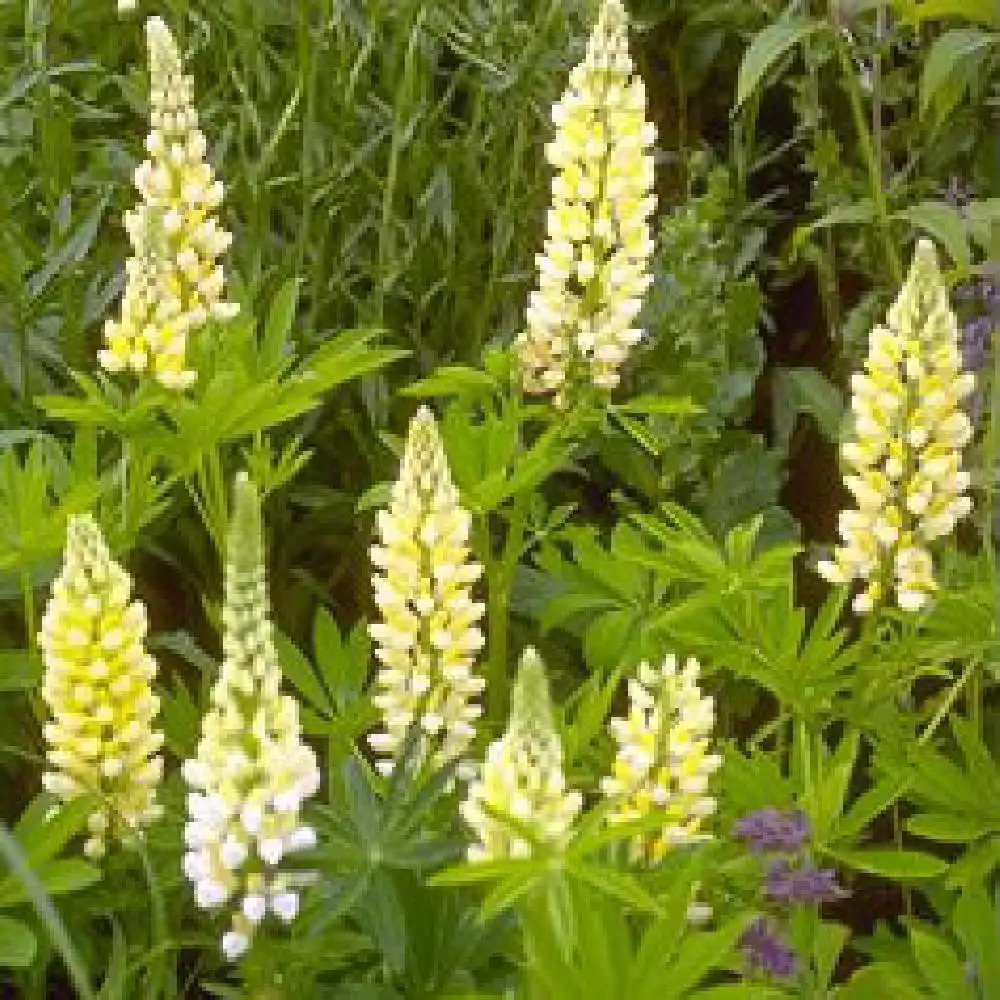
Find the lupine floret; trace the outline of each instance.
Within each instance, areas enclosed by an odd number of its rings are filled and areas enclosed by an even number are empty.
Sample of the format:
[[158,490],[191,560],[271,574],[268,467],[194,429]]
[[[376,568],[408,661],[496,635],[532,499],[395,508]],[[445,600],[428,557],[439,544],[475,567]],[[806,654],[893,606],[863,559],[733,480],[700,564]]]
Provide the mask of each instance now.
[[146,26],[151,82],[151,130],[145,143],[148,156],[135,171],[134,182],[141,197],[137,208],[125,214],[125,226],[133,251],[126,264],[126,284],[119,317],[105,322],[105,348],[98,353],[99,364],[110,372],[150,373],[160,384],[172,389],[186,389],[196,380],[196,372],[187,366],[189,340],[211,320],[229,319],[238,309],[224,298],[225,275],[218,260],[231,244],[231,234],[220,227],[215,215],[223,199],[223,188],[206,159],[207,143],[193,102],[193,78],[185,74],[178,46],[163,19],[152,16]]
[[260,503],[256,490],[244,475],[237,480],[228,542],[223,623],[223,661],[194,759],[184,762],[183,773],[189,789],[183,870],[194,886],[197,906],[209,910],[232,909],[231,927],[222,938],[223,952],[233,960],[249,949],[255,928],[270,913],[287,923],[296,917],[304,873],[282,870],[283,858],[316,846],[315,832],[299,818],[303,803],[319,789],[320,775],[314,752],[302,742],[297,701],[279,691],[282,677],[268,614]]
[[160,701],[151,688],[157,664],[145,648],[147,621],[144,604],[132,598],[132,582],[127,572],[113,559],[98,526],[88,514],[70,520],[62,569],[54,582],[38,640],[46,667],[41,694],[53,717],[43,727],[48,748],[44,787],[64,802],[83,795],[94,795],[95,808],[88,818],[88,837],[83,848],[90,857],[101,857],[112,839],[128,843],[163,811],[154,798],[162,775],[162,733],[154,728]]
[[[566,789],[561,741],[556,729],[544,665],[534,649],[524,651],[512,695],[510,720],[502,737],[490,744],[478,778],[471,783],[460,811],[478,840],[468,848],[468,859],[473,862],[525,858],[533,854],[532,839],[556,851],[567,843],[582,805],[581,793]],[[531,838],[526,837],[523,827],[531,831]],[[512,817],[517,826],[504,821]]]
[[649,219],[655,208],[653,189],[655,127],[646,120],[646,93],[629,54],[627,13],[619,0],[605,0],[582,62],[572,70],[567,91],[551,112],[557,136],[546,148],[546,158],[555,171],[544,252],[538,255],[538,288],[531,293],[524,330],[516,342],[525,390],[534,393],[554,393],[557,405],[565,405],[571,384],[579,381],[608,391],[618,384],[620,367],[642,334],[636,323],[651,276],[649,264],[653,248]]
[[421,735],[418,758],[439,767],[462,758],[473,738],[481,707],[476,700],[485,683],[473,670],[484,639],[479,624],[484,608],[470,593],[482,570],[469,554],[470,515],[462,508],[433,415],[423,406],[411,422],[399,476],[393,487],[390,505],[378,515],[379,543],[371,548],[374,595],[381,620],[370,627],[380,665],[374,702],[383,716],[383,729],[369,737],[382,773],[390,773],[411,725],[418,722]]
[[618,746],[612,774],[602,780],[602,790],[614,804],[610,822],[636,821],[652,814],[663,814],[663,829],[650,836],[638,836],[631,844],[633,860],[657,863],[675,846],[706,838],[702,822],[715,811],[715,801],[709,792],[709,779],[721,764],[721,757],[709,751],[715,719],[713,698],[703,695],[699,686],[699,663],[691,657],[682,667],[671,654],[658,669],[644,662],[628,685],[630,709],[626,718],[613,718],[608,727]]
[[950,306],[933,245],[921,240],[905,284],[888,313],[886,325],[873,328],[866,365],[852,379],[853,436],[842,446],[846,485],[856,500],[856,508],[841,511],[839,522],[840,543],[831,560],[820,561],[816,570],[829,582],[847,584],[858,581],[863,588],[854,598],[854,610],[862,615],[893,596],[900,609],[913,612],[925,606],[936,588],[930,544],[949,533],[971,510],[969,473],[961,469],[963,448],[971,438],[973,427],[961,404],[975,387],[974,374],[964,371],[958,323]]

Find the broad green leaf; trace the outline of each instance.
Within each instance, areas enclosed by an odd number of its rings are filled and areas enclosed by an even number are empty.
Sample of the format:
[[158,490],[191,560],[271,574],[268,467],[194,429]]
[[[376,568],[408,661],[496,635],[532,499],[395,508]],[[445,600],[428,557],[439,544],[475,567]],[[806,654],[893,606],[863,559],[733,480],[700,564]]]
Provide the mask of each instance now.
[[892,5],[904,20],[916,25],[931,20],[959,18],[986,26],[1000,27],[1000,13],[994,0],[893,0]]
[[936,996],[943,1000],[960,1000],[971,996],[963,965],[952,949],[937,936],[915,925],[910,928],[910,940],[919,968]]
[[0,693],[34,688],[39,683],[42,673],[41,659],[25,650],[5,650],[0,652]]
[[969,232],[967,224],[958,210],[942,201],[926,201],[911,206],[896,213],[895,217],[907,221],[912,225],[928,234],[939,244],[945,248],[955,265],[965,272],[969,269],[970,263]]
[[947,813],[928,813],[913,815],[906,822],[906,828],[910,833],[929,839],[949,843],[970,843],[994,831],[992,824],[977,818]]
[[813,417],[820,431],[828,441],[837,442],[844,409],[844,396],[819,370],[808,368],[779,368],[774,372],[773,419],[776,442],[782,449],[787,449],[798,415],[803,414]]
[[991,47],[996,45],[997,36],[976,28],[954,28],[939,36],[934,42],[924,62],[920,86],[920,105],[922,116],[933,108],[938,117],[942,119],[949,115],[962,98],[964,93],[976,80],[979,70]]
[[401,391],[400,395],[422,398],[442,396],[490,393],[497,389],[493,379],[483,371],[462,365],[440,366],[429,376],[412,384]]
[[849,983],[837,990],[837,1000],[873,1000],[877,998],[896,1000],[926,1000],[925,996],[906,969],[890,962],[878,962],[863,968],[853,976]]
[[922,879],[939,877],[946,869],[948,864],[939,858],[920,852],[909,850],[895,850],[891,848],[873,848],[850,851],[833,851],[833,856],[846,865],[861,871],[891,879]]
[[0,968],[27,968],[34,959],[37,947],[37,943],[34,935],[27,925],[18,920],[0,915]]
[[962,942],[968,957],[976,967],[983,998],[1000,997],[1000,950],[997,946],[998,915],[987,893],[979,886],[971,886],[964,891],[955,907],[953,918],[955,933]]
[[770,24],[755,35],[744,55],[739,71],[737,87],[736,108],[740,108],[760,85],[763,78],[782,57],[804,39],[823,26],[819,20],[787,19]]
[[[57,895],[76,891],[90,886],[101,878],[101,870],[83,860],[71,858],[46,862],[32,869],[45,891],[51,895]],[[21,881],[13,874],[0,881],[0,906],[8,906],[29,901],[30,896]]]
[[293,278],[283,284],[273,299],[265,324],[260,352],[260,358],[265,371],[278,369],[286,359],[289,338],[296,311],[298,299],[298,281]]
[[680,416],[693,415],[703,411],[703,407],[694,404],[689,397],[676,397],[645,395],[640,395],[613,407],[614,411],[637,415],[663,415]]

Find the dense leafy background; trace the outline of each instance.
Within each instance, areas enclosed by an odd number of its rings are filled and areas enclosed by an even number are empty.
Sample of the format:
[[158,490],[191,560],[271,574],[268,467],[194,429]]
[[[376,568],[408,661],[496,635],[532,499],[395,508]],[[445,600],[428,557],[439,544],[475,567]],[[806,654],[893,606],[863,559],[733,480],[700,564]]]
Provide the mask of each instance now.
[[[218,653],[219,557],[229,479],[246,464],[267,494],[272,592],[285,666],[327,770],[321,883],[292,940],[262,941],[244,972],[251,995],[357,998],[498,997],[514,982],[523,955],[509,903],[520,896],[535,972],[523,981],[530,997],[797,996],[1000,997],[998,869],[996,481],[996,351],[967,354],[981,369],[974,468],[977,513],[944,558],[942,596],[919,624],[887,617],[863,629],[808,569],[817,547],[830,543],[841,495],[836,458],[847,381],[921,234],[938,243],[966,330],[998,318],[989,261],[1000,261],[1000,141],[997,116],[1000,27],[992,0],[758,0],[636,0],[634,37],[659,134],[656,279],[643,320],[648,331],[613,407],[566,430],[510,394],[508,345],[522,322],[548,199],[548,110],[582,50],[595,5],[585,0],[166,0],[161,7],[188,55],[213,161],[227,185],[225,220],[236,236],[230,264],[244,316],[201,360],[199,387],[186,402],[127,396],[97,379],[93,360],[103,320],[120,294],[126,244],[120,224],[145,131],[146,83],[140,19],[116,17],[112,0],[15,0],[0,9],[0,816],[14,832],[0,840],[0,988],[28,997],[60,996],[98,982],[101,997],[241,995],[216,956],[214,930],[196,920],[176,864],[178,819],[155,831],[144,858],[121,858],[99,873],[73,850],[81,813],[47,821],[38,794],[41,708],[32,638],[70,514],[95,509],[151,609],[170,755],[189,754]],[[374,792],[351,746],[372,723],[366,619],[371,613],[366,548],[417,396],[434,401],[457,480],[476,517],[476,555],[488,565],[490,726],[502,723],[507,676],[526,641],[542,646],[562,706],[572,781],[592,793],[610,753],[602,726],[623,672],[671,647],[702,657],[717,696],[727,760],[719,787],[718,841],[697,861],[633,879],[583,838],[564,882],[530,871],[500,872],[489,896],[452,867],[463,841],[448,788]],[[791,931],[806,971],[797,987],[739,983],[736,943],[759,904],[759,878],[728,836],[733,820],[755,808],[797,803],[811,815],[817,857],[839,868],[852,896],[823,913],[801,914]],[[701,882],[717,913],[711,931],[687,929],[682,915],[691,883]],[[175,777],[166,798],[182,806]]]

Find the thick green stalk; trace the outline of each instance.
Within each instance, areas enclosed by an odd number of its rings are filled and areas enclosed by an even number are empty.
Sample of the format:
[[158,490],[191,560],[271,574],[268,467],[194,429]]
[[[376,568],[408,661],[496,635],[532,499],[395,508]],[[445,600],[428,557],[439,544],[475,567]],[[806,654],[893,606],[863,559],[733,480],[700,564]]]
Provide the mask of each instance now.
[[865,114],[863,95],[857,71],[845,42],[839,31],[834,26],[833,35],[850,104],[853,120],[866,165],[873,204],[880,235],[893,284],[898,287],[903,284],[903,269],[898,247],[893,237],[891,216],[883,178],[883,171],[873,134]]
[[476,555],[483,565],[487,596],[486,620],[487,638],[487,658],[484,672],[487,683],[487,704],[488,718],[499,727],[506,716],[509,692],[509,680],[507,675],[509,595],[506,589],[506,575],[503,557],[497,558],[494,552],[490,526],[490,515],[487,513],[477,516],[475,529]]

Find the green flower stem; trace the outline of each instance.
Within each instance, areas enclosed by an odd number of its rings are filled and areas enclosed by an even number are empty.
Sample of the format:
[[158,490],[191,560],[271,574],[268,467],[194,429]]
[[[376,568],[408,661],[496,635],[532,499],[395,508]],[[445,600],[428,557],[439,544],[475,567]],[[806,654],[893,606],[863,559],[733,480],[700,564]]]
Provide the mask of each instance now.
[[36,633],[35,598],[33,581],[29,572],[25,569],[21,575],[21,588],[23,601],[26,636],[25,648],[31,653],[36,650],[37,638]]
[[474,530],[477,557],[483,562],[487,596],[487,657],[485,669],[487,684],[487,707],[489,720],[499,726],[507,716],[509,697],[509,629],[510,597],[523,546],[525,533],[525,513],[523,497],[517,496],[511,510],[502,552],[498,555],[494,552],[490,513],[485,513],[477,517]]
[[903,284],[903,270],[898,247],[894,240],[888,202],[884,185],[882,168],[874,138],[865,113],[863,95],[856,68],[843,38],[838,29],[834,26],[833,35],[841,67],[843,80],[846,87],[856,132],[864,157],[880,233],[893,284],[898,287]]

